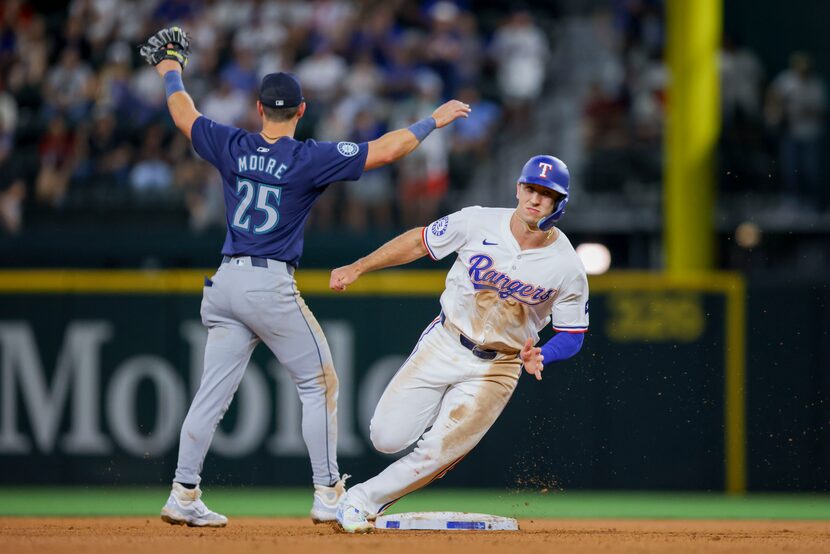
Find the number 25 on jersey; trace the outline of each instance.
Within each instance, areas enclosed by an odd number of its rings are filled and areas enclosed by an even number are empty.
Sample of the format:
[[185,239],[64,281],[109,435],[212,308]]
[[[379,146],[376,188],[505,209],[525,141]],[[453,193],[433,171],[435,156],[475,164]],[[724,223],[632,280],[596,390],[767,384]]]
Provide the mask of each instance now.
[[[240,230],[257,234],[264,234],[270,232],[277,226],[280,216],[277,208],[280,204],[281,198],[281,187],[255,182],[245,179],[237,179],[237,194],[240,200],[233,217],[233,227]],[[255,197],[255,204],[252,209],[265,213],[265,219],[251,230],[251,218],[250,209]]]

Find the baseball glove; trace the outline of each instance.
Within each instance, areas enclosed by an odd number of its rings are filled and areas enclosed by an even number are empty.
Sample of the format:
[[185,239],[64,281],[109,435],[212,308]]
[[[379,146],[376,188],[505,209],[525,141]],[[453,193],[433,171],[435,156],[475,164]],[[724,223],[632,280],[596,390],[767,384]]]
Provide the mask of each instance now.
[[175,26],[168,28],[162,29],[147,40],[140,48],[140,54],[150,65],[154,66],[166,59],[177,61],[183,69],[187,64],[188,58],[191,52],[189,35],[179,27]]

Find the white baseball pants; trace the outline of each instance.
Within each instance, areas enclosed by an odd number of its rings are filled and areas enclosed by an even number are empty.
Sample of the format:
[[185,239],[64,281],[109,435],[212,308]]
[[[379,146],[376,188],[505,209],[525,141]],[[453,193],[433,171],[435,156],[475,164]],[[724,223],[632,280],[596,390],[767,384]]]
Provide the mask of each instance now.
[[370,425],[371,440],[377,450],[386,453],[400,452],[418,440],[416,449],[393,463],[378,475],[349,489],[349,497],[355,505],[374,515],[381,513],[400,498],[441,477],[475,447],[502,412],[516,387],[521,370],[521,360],[515,356],[500,355],[493,360],[483,360],[461,345],[458,336],[447,329],[436,319],[425,330],[412,353],[390,382],[379,401]]

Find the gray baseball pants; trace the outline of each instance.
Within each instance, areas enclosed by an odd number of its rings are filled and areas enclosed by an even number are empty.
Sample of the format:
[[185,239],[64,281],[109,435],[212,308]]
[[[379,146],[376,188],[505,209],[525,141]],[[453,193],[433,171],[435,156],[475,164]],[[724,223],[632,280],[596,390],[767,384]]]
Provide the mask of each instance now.
[[203,463],[217,425],[228,408],[240,382],[256,345],[262,340],[289,373],[297,388],[302,405],[302,432],[310,457],[314,484],[329,486],[340,478],[336,456],[337,434],[336,420],[338,384],[329,347],[320,326],[300,295],[294,279],[294,268],[282,262],[244,256],[231,258],[228,263],[223,263],[204,289],[201,310],[202,323],[208,328],[202,379],[181,429],[178,462],[174,481],[198,484]]

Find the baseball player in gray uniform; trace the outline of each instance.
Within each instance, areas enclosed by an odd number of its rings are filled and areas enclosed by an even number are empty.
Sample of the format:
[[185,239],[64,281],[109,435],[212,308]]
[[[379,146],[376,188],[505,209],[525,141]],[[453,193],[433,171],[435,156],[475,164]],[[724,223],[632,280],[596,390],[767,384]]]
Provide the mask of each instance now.
[[315,201],[331,182],[359,179],[363,172],[396,161],[415,149],[429,133],[469,114],[469,105],[453,100],[438,107],[430,117],[366,143],[298,141],[293,138],[296,127],[306,108],[299,81],[288,73],[267,74],[262,80],[257,107],[263,127],[258,134],[217,123],[198,113],[180,78],[190,50],[188,36],[178,27],[160,30],[140,49],[143,56],[164,79],[169,111],[178,129],[191,140],[196,153],[216,167],[222,176],[227,226],[222,262],[214,276],[205,281],[201,310],[202,322],[208,329],[202,380],[181,429],[178,461],[171,493],[162,511],[162,519],[173,524],[224,527],[228,518],[208,509],[201,499],[200,472],[215,430],[232,399],[256,345],[261,341],[275,354],[294,381],[302,403],[302,431],[311,462],[315,490],[310,515],[316,523],[334,520],[337,506],[345,491],[336,460],[338,382],[328,344],[320,327],[299,293],[293,274],[302,254],[304,224]]
[[[336,513],[341,529],[351,533],[372,531],[372,520],[399,499],[441,477],[471,451],[497,419],[513,393],[523,368],[540,380],[544,365],[570,358],[580,350],[588,323],[588,283],[584,268],[566,235],[554,225],[564,212],[569,193],[569,173],[565,164],[553,156],[539,155],[526,162],[516,186],[516,209],[469,207],[438,220],[427,227],[412,229],[353,264],[331,271],[330,288],[339,292],[368,272],[406,263],[427,255],[436,260],[457,252],[441,298],[441,313],[425,329],[412,352],[384,391],[371,421],[370,436],[375,448],[384,453],[398,453],[417,441],[416,448],[376,476],[348,490]],[[550,322],[557,334],[542,347],[534,347],[540,332]]]

